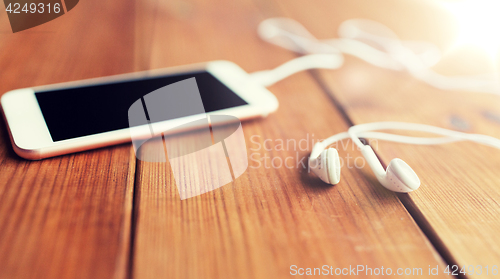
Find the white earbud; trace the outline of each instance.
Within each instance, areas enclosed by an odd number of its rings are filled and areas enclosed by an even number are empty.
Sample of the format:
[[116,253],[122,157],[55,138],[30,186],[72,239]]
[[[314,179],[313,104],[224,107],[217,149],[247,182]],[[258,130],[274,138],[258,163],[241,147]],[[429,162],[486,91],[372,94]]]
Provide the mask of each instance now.
[[317,157],[310,157],[309,162],[309,167],[320,179],[329,184],[335,184],[339,183],[340,179],[340,172],[341,166],[339,156],[337,150],[333,148],[328,148],[320,153]]
[[418,177],[411,167],[405,162],[398,158],[391,160],[386,170],[384,170],[382,165],[370,145],[363,146],[361,151],[368,164],[374,173],[378,181],[386,188],[392,191],[405,193],[413,191],[419,188],[420,184],[420,181]]
[[[454,131],[432,126],[420,124],[396,122],[376,122],[353,126],[346,132],[340,133],[315,144],[311,153],[309,160],[309,168],[325,182],[331,184],[337,184],[340,180],[340,170],[341,166],[338,152],[333,148],[324,149],[334,143],[344,139],[351,138],[360,149],[362,154],[378,180],[384,187],[392,191],[405,193],[413,191],[419,188],[420,184],[419,178],[410,166],[402,160],[398,158],[392,160],[385,171],[383,167],[370,145],[364,145],[358,137],[377,139],[395,142],[423,145],[441,144],[467,140],[500,149],[500,140],[486,135],[470,134]],[[403,136],[371,131],[385,129],[394,129],[426,132],[444,136],[431,138]]]

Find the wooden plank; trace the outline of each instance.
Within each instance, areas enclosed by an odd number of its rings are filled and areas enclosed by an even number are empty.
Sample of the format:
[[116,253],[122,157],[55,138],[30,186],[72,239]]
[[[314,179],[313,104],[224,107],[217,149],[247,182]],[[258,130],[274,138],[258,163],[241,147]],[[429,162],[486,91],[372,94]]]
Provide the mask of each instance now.
[[[497,237],[500,227],[497,216],[500,211],[500,174],[497,170],[500,166],[500,154],[498,150],[471,143],[464,143],[427,147],[399,144],[379,143],[377,153],[386,165],[395,157],[403,158],[420,176],[423,185],[418,191],[399,197],[433,243],[449,263],[467,267],[472,266],[477,267],[474,272],[467,271],[467,278],[488,278],[485,267],[489,265],[489,277],[493,276],[491,266],[500,264],[500,242]],[[499,118],[500,100],[498,96],[476,93],[439,90],[417,81],[407,74],[380,69],[352,57],[347,57],[345,64],[341,69],[334,71],[320,71],[319,80],[335,98],[355,124],[379,121],[403,121],[429,124],[445,128],[500,137]],[[289,1],[281,4],[287,15],[301,22],[314,34],[321,38],[335,37],[338,25],[344,20],[351,18],[369,18],[386,24],[405,39],[433,41],[446,50],[446,59],[435,68],[444,74],[478,74],[493,68],[494,64],[468,49],[454,49],[450,47],[453,43],[450,30],[454,27],[447,14],[430,2],[414,1],[387,1],[368,4],[362,1],[345,1],[341,2],[317,1],[312,5],[320,8],[312,15],[304,15],[305,4],[299,1]],[[477,269],[478,264],[484,268],[480,275]],[[348,186],[341,183],[339,187]]]
[[[137,278],[282,278],[290,276],[290,266],[320,268],[324,265],[341,268],[361,264],[374,268],[383,266],[393,268],[422,267],[425,275],[428,271],[428,266],[445,265],[395,195],[375,186],[376,182],[362,170],[353,167],[344,169],[341,187],[326,185],[299,163],[308,157],[313,141],[346,130],[348,125],[327,96],[307,73],[302,73],[272,87],[280,102],[280,110],[266,118],[245,122],[243,126],[249,158],[248,171],[233,182],[211,192],[185,200],[180,199],[169,163],[151,163],[138,161],[135,204],[135,222],[132,277]],[[138,4],[136,20],[140,30],[154,30],[140,36],[148,38],[148,43],[140,42],[135,44],[147,48],[138,53],[150,52],[149,63],[142,63],[143,67],[157,68],[218,59],[234,61],[248,71],[271,68],[294,57],[291,53],[270,47],[256,36],[257,25],[266,15],[274,13],[273,6],[264,6],[261,11],[251,2],[217,1],[216,3],[171,1],[162,4],[158,1]],[[354,147],[348,143],[340,153],[347,165],[347,154]],[[186,140],[193,140],[194,135],[186,135]],[[287,157],[289,168],[282,166]],[[285,144],[282,151],[280,140]]]
[[[0,132],[0,278],[123,278],[127,276],[130,244],[130,234],[135,161],[135,157],[129,144],[38,161],[29,161],[19,158],[13,151],[8,137],[5,122],[1,120]],[[134,34],[133,24],[125,15],[133,15],[133,6],[123,5],[124,1],[111,1],[101,2],[82,1],[67,14],[53,21],[32,29],[12,34],[4,11],[0,12],[0,67],[2,71],[0,78],[0,93],[19,88],[129,72],[134,70],[133,42]]]

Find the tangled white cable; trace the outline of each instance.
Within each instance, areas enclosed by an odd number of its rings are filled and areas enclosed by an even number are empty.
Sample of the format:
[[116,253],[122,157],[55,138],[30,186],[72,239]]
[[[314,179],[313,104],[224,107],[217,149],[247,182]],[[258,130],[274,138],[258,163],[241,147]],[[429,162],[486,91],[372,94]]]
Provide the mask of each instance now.
[[[353,19],[345,21],[339,27],[339,39],[318,40],[299,23],[289,18],[272,18],[264,21],[259,25],[258,32],[261,38],[266,41],[301,54],[307,55],[292,60],[272,70],[258,72],[251,74],[252,81],[268,86],[297,72],[315,68],[337,69],[343,65],[343,53],[352,55],[378,67],[399,71],[405,70],[418,79],[439,89],[452,90],[462,90],[496,94],[500,94],[500,84],[497,76],[459,76],[451,77],[440,75],[430,68],[441,60],[441,53],[435,45],[425,42],[400,40],[393,31],[380,23],[364,19]],[[335,135],[315,144],[309,159],[309,168],[328,184],[337,184],[340,180],[340,160],[337,150],[328,146],[338,141],[349,138],[357,145],[380,183],[389,190],[405,193],[418,189],[421,181],[411,167],[399,158],[393,159],[385,170],[370,145],[363,145],[359,137],[370,138],[402,143],[425,145],[441,144],[462,141],[470,141],[500,149],[500,140],[486,135],[468,134],[423,124],[396,122],[376,122],[352,126],[348,131]],[[442,136],[432,138],[403,136],[374,131],[388,129],[417,131],[435,134]]]
[[338,27],[339,39],[318,40],[303,26],[295,20],[287,18],[273,18],[262,21],[258,28],[258,34],[263,40],[301,54],[323,54],[323,56],[305,56],[296,61],[292,60],[273,70],[254,73],[254,78],[268,86],[296,72],[313,68],[322,68],[335,69],[341,67],[343,63],[343,53],[355,56],[369,63],[382,68],[400,71],[406,70],[414,77],[436,88],[447,90],[461,90],[486,93],[500,94],[500,83],[497,75],[459,76],[444,76],[433,71],[431,67],[440,61],[441,57],[440,50],[431,43],[419,41],[401,41],[391,29],[377,22],[365,19],[353,19],[345,21]]

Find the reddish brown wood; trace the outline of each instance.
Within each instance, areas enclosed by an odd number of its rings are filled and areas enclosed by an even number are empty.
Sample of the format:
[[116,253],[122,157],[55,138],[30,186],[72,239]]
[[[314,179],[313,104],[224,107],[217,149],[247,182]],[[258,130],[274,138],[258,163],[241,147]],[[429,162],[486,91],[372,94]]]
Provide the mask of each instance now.
[[[14,155],[3,119],[0,128],[0,278],[126,278],[128,271],[133,186],[135,170],[135,157],[129,144],[39,161],[27,161]],[[128,20],[134,14],[133,3],[129,1],[115,1],[97,2],[82,1],[67,14],[55,20],[32,29],[13,34],[9,27],[5,11],[0,11],[0,64],[1,72],[0,93],[14,89],[134,71],[134,22]]]

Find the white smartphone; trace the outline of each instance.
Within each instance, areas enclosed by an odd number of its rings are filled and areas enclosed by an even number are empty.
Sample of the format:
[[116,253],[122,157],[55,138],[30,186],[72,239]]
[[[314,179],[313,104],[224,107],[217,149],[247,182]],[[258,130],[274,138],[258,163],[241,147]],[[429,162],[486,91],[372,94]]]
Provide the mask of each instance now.
[[[278,102],[274,95],[261,85],[252,82],[247,73],[236,64],[226,61],[215,61],[205,63],[123,75],[16,90],[5,93],[0,100],[15,153],[24,158],[35,160],[132,141],[129,129],[128,112],[131,105],[146,94],[173,83],[195,77],[206,114],[221,114],[234,116],[242,120],[257,117],[264,117],[278,108]],[[149,123],[152,127],[171,127],[178,123],[183,123],[192,116],[185,115],[178,118]]]

